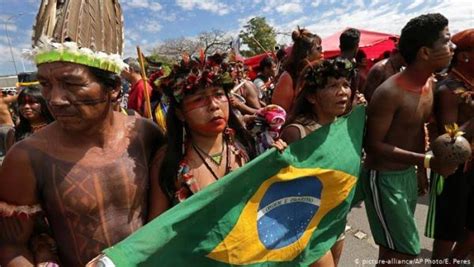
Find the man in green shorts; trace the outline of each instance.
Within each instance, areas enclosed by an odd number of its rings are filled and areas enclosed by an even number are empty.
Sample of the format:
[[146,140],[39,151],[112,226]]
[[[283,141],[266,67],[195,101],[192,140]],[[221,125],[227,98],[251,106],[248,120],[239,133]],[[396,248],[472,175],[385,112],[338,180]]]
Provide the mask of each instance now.
[[415,258],[420,252],[419,237],[414,218],[418,190],[416,168],[430,168],[444,175],[453,173],[457,166],[443,166],[442,159],[425,154],[424,145],[424,124],[431,117],[433,102],[433,90],[435,81],[433,74],[448,66],[453,55],[453,49],[448,28],[448,20],[440,14],[427,14],[412,19],[405,25],[400,36],[399,49],[407,64],[406,69],[392,76],[376,89],[368,106],[368,120],[365,147],[367,155],[361,179],[369,221],[375,241],[379,246],[379,260],[409,260]]

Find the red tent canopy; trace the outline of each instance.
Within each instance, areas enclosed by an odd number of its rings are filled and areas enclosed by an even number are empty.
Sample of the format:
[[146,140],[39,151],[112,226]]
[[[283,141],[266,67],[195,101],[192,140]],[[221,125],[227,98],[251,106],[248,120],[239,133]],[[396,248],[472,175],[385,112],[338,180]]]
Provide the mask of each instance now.
[[[361,50],[365,52],[369,60],[379,58],[384,52],[393,50],[395,47],[395,42],[399,37],[398,35],[376,32],[358,29],[361,33],[359,46]],[[322,40],[323,53],[325,58],[330,58],[338,56],[340,54],[339,45],[339,37],[343,31],[340,31]],[[245,64],[253,69],[257,68],[259,63],[266,55],[265,53],[245,59],[244,62]],[[288,47],[288,54],[291,50],[291,47]]]
[[[361,33],[359,46],[360,50],[363,50],[366,54],[368,59],[377,59],[380,55],[386,51],[392,51],[395,47],[395,42],[399,37],[398,35],[376,32],[358,29]],[[322,40],[323,53],[325,58],[331,58],[340,55],[339,44],[339,37],[343,31],[340,31]]]
[[267,56],[272,56],[272,53],[268,52],[269,53],[265,53],[257,55],[244,59],[243,63],[250,67],[255,68],[259,66],[261,60]]

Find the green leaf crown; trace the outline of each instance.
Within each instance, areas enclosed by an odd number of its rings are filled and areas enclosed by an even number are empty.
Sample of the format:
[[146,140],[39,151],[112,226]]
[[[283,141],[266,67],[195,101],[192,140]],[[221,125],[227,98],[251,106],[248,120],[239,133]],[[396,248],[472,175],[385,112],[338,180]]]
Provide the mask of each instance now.
[[324,60],[320,63],[314,66],[310,65],[304,70],[303,76],[303,80],[306,84],[305,87],[311,86],[315,90],[322,89],[326,86],[329,76],[338,79],[343,77],[350,81],[355,74],[355,70],[354,63],[347,59],[337,58],[333,59]]
[[116,54],[109,54],[102,52],[96,52],[88,48],[78,46],[76,42],[67,41],[62,43],[53,42],[52,40],[44,36],[43,36],[32,50],[25,50],[23,54],[26,57],[33,60],[38,65],[45,63],[58,62],[69,62],[88,66],[119,74],[120,74],[122,70],[128,67],[128,65],[124,63],[120,55]]

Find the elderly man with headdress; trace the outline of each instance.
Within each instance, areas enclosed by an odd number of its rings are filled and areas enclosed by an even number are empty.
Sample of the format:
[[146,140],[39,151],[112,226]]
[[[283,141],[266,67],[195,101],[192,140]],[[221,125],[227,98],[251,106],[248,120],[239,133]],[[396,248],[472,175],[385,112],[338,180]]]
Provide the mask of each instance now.
[[[160,129],[150,121],[115,112],[111,109],[120,89],[120,73],[124,67],[120,56],[111,54],[121,52],[122,40],[121,9],[117,1],[100,1],[99,14],[92,14],[94,9],[81,1],[43,1],[38,18],[48,17],[43,12],[53,13],[47,20],[56,24],[52,31],[38,19],[34,38],[35,48],[30,52],[38,67],[38,79],[42,87],[42,93],[56,121],[11,148],[0,171],[0,266],[30,266],[51,261],[64,266],[83,266],[103,249],[122,240],[144,224],[148,206],[149,167],[154,153],[163,138]],[[41,221],[42,215],[46,217],[50,230],[49,236],[35,232],[35,222]],[[92,30],[84,35],[77,28]],[[92,15],[93,19],[77,15],[82,13]],[[53,40],[41,37],[37,34],[53,36]],[[102,21],[101,10],[108,14]],[[63,17],[54,17],[55,14],[70,14]],[[62,9],[56,13],[50,10],[55,8]],[[85,7],[91,12],[83,12]]]

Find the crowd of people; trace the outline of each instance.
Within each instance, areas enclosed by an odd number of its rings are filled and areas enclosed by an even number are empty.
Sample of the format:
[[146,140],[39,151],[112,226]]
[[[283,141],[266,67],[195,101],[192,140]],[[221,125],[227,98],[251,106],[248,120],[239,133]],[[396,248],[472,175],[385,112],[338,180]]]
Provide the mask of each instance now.
[[[70,266],[84,266],[107,248],[124,239],[149,221],[273,147],[280,151],[322,127],[349,113],[357,105],[367,105],[367,122],[361,171],[354,197],[354,205],[364,200],[372,233],[379,250],[379,260],[410,260],[420,255],[420,239],[414,217],[418,197],[430,191],[430,208],[425,234],[434,240],[432,259],[467,259],[474,250],[474,183],[473,170],[469,161],[458,165],[448,163],[441,157],[430,153],[430,142],[443,133],[445,124],[457,123],[471,142],[474,132],[474,103],[472,97],[474,86],[474,29],[468,29],[451,36],[446,18],[440,14],[427,14],[413,18],[403,28],[396,47],[388,56],[368,70],[366,55],[359,49],[360,31],[349,28],[340,35],[340,57],[323,59],[324,44],[318,35],[299,27],[292,34],[293,46],[288,55],[277,57],[270,54],[261,60],[255,80],[251,80],[243,63],[234,61],[226,52],[206,57],[184,55],[172,68],[171,72],[149,82],[141,76],[141,66],[135,58],[119,63],[113,68],[66,60],[36,60],[38,84],[21,87],[18,94],[3,92],[0,101],[0,266],[30,266],[36,264]],[[343,249],[344,233],[340,233],[334,247],[311,266],[337,266]],[[129,91],[125,95],[122,89],[123,82],[128,83]],[[147,100],[152,108],[150,115],[146,110]],[[99,257],[100,262],[109,264],[104,257]],[[440,191],[439,181],[445,181]],[[129,101],[121,101],[127,94]]]

